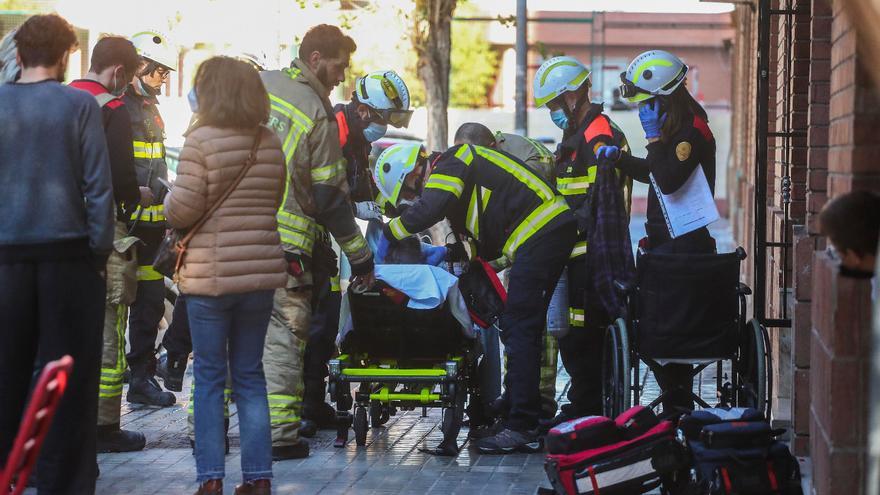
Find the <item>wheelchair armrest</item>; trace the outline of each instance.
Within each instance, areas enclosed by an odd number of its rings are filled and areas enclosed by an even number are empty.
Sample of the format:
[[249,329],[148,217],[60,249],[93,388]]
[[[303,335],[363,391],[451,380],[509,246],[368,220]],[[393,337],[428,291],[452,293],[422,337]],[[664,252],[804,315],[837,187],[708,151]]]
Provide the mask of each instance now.
[[740,282],[739,284],[738,282],[737,293],[739,295],[750,295],[752,294],[752,290],[749,286],[745,284]]

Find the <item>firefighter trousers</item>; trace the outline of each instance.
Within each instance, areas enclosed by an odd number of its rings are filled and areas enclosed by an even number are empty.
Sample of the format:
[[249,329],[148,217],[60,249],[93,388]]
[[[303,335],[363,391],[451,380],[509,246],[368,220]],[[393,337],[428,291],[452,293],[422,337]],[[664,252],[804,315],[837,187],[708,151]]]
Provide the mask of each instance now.
[[110,426],[119,424],[124,371],[127,365],[125,353],[125,333],[128,317],[128,306],[135,300],[137,263],[134,245],[138,239],[127,236],[126,224],[118,221],[115,231],[114,250],[108,259],[106,270],[107,287],[104,319],[101,367],[98,395],[98,426]]
[[587,279],[586,256],[580,256],[568,262],[568,274],[570,315],[570,328],[567,335],[559,339],[559,348],[563,364],[571,379],[567,396],[570,403],[562,406],[562,410],[567,416],[578,417],[602,414],[602,349],[605,331],[609,322],[605,312],[599,304],[587,304],[585,291]]
[[510,399],[510,413],[505,423],[508,428],[521,431],[537,428],[541,410],[540,389],[540,361],[543,343],[542,335],[546,326],[546,315],[552,294],[574,244],[576,236],[576,224],[572,221],[561,224],[547,232],[542,232],[520,246],[510,270],[510,278],[507,304],[501,318],[501,337],[508,360],[508,365],[505,383]]
[[135,230],[135,235],[141,239],[142,243],[138,245],[137,290],[135,300],[131,306],[129,318],[129,335],[130,351],[126,357],[134,373],[146,373],[150,375],[155,374],[155,352],[159,325],[165,313],[165,289],[164,276],[153,269],[152,264],[164,235],[164,229],[153,227],[142,227]]
[[312,310],[312,297],[310,288],[298,288],[294,289],[277,289],[274,298],[274,304],[264,345],[263,364],[266,381],[272,439],[272,447],[290,446],[299,443],[298,429],[301,423],[303,392],[303,365],[305,345],[307,341]]

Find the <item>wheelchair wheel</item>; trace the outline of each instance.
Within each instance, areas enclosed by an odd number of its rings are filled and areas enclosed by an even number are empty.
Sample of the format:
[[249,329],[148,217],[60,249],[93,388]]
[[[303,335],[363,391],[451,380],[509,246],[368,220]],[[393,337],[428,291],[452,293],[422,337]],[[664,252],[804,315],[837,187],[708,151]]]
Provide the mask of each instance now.
[[772,381],[770,374],[772,364],[771,359],[768,334],[765,328],[756,320],[752,318],[746,326],[742,345],[737,366],[739,385],[737,389],[737,405],[741,407],[750,407],[759,410],[769,418]]
[[366,443],[366,439],[368,427],[367,420],[367,412],[365,407],[361,406],[356,406],[353,424],[353,428],[355,433],[356,446],[364,446]]
[[615,417],[632,405],[631,369],[630,358],[629,339],[625,321],[618,318],[613,324],[608,327],[603,344],[603,371],[602,375],[603,397],[603,414],[608,417]]

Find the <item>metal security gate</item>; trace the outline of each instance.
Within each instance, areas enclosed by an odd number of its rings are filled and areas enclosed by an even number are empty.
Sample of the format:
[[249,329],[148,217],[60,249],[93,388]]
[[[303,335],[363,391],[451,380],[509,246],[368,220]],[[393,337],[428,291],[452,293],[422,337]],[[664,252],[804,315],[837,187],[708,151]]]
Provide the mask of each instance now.
[[[792,194],[791,167],[792,139],[806,137],[806,132],[793,130],[791,114],[794,94],[791,82],[792,74],[794,15],[798,13],[793,6],[795,0],[779,0],[780,9],[771,9],[771,0],[758,0],[758,68],[757,73],[755,199],[754,205],[755,227],[754,265],[755,273],[754,309],[756,318],[766,327],[791,328],[791,321],[788,300],[791,296],[792,278],[791,270],[793,253],[791,208]],[[773,233],[767,228],[767,208],[772,205],[772,198],[768,197],[769,161],[768,150],[771,139],[780,149],[779,157],[782,165],[782,174],[779,190],[774,193],[781,195],[782,227],[779,232]],[[775,133],[769,131],[770,97],[771,30],[774,22],[779,23],[777,48],[782,51],[774,60],[781,60],[777,68],[782,72],[782,84],[774,89],[778,103],[777,108],[781,113]],[[768,263],[774,253],[780,258],[782,302],[776,311],[768,311],[768,286],[772,286],[768,280]]]

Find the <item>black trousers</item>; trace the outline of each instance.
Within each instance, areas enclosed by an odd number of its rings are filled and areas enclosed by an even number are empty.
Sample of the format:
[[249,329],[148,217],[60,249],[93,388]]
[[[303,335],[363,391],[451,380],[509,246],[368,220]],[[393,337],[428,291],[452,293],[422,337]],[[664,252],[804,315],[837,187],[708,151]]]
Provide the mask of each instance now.
[[[568,262],[568,277],[570,306],[584,308],[584,326],[571,325],[569,332],[565,337],[559,339],[559,348],[563,364],[571,379],[571,383],[567,396],[570,402],[560,408],[567,416],[578,417],[602,414],[602,346],[609,319],[601,305],[588,302],[585,295],[587,278],[586,256],[582,256]],[[576,299],[581,304],[575,305]]]
[[331,281],[328,274],[315,274],[319,277],[314,281],[322,287],[315,286],[315,297],[309,330],[309,334],[304,353],[304,403],[305,415],[309,417],[310,409],[320,406],[325,400],[325,393],[324,380],[329,374],[328,363],[336,348],[335,343],[339,325],[341,300],[341,292],[331,290]]
[[143,243],[138,245],[138,281],[136,298],[130,309],[129,322],[129,340],[130,348],[127,359],[133,373],[142,372],[154,373],[156,342],[158,334],[158,326],[164,314],[165,286],[163,278],[152,272],[152,264],[164,235],[164,229],[153,227],[137,227],[133,234],[141,239]]
[[185,301],[185,296],[181,293],[177,298],[174,306],[171,323],[163,337],[162,346],[167,350],[168,354],[175,357],[188,356],[192,351],[192,342],[187,311]]
[[572,219],[545,233],[539,233],[519,248],[510,271],[507,305],[501,319],[501,338],[508,359],[505,385],[510,397],[510,413],[505,423],[508,428],[516,430],[530,430],[537,427],[541,406],[539,386],[540,380],[540,357],[542,350],[542,333],[546,323],[546,314],[552,294],[576,240],[576,224]]
[[89,257],[54,261],[35,261],[0,264],[0,351],[0,465],[4,465],[19,427],[31,387],[35,362],[44,364],[68,354],[72,356],[74,365],[67,387],[42,448],[38,462],[38,493],[43,494],[94,494],[96,475],[96,433],[98,386],[101,360],[104,307],[106,283]]

